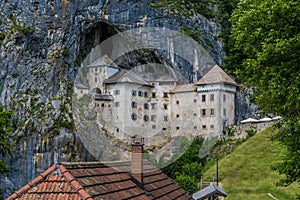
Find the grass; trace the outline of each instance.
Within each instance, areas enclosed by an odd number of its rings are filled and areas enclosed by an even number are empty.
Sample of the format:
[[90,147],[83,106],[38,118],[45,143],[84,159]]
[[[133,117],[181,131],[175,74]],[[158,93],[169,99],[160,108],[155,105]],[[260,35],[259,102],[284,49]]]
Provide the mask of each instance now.
[[[251,200],[255,199],[266,200],[272,200],[272,198],[267,194],[270,193],[278,199],[283,200],[295,199],[297,193],[300,194],[300,185],[295,183],[288,187],[275,186],[283,176],[279,175],[278,172],[272,170],[272,166],[281,161],[287,150],[277,141],[272,139],[277,130],[272,128],[268,128],[258,133],[239,146],[230,154],[222,158],[219,162],[219,178],[224,190],[228,195],[227,200]],[[212,166],[204,173],[204,177],[210,177],[215,176],[215,166]]]

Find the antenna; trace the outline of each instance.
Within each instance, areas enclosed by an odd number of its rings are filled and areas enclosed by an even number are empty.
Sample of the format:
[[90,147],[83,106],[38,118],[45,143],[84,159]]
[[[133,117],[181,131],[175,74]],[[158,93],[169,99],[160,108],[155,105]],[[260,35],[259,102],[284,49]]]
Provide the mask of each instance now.
[[218,150],[216,150],[216,181],[218,187],[219,176],[218,178]]

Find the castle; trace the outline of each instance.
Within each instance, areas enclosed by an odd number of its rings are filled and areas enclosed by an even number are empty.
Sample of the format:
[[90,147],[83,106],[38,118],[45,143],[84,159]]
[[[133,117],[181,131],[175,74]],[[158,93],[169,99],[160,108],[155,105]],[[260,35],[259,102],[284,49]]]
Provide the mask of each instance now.
[[191,135],[213,136],[219,135],[224,130],[226,126],[233,124],[234,120],[236,84],[220,67],[216,65],[199,80],[189,84],[183,84],[179,74],[170,67],[161,65],[158,66],[149,64],[142,65],[130,70],[121,69],[110,60],[108,56],[104,56],[86,67],[86,83],[75,82],[75,91],[78,100],[85,95],[91,95],[92,99],[92,104],[97,113],[97,122],[100,129],[108,132],[118,139],[123,140],[133,135],[138,134],[146,138],[146,142],[151,143],[153,138],[157,140],[167,137],[171,137]]

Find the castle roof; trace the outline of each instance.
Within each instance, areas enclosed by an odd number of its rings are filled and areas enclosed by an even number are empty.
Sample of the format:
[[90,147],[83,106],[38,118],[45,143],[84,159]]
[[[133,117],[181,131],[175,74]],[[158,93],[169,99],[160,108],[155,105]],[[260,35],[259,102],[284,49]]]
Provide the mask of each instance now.
[[194,84],[197,85],[203,85],[212,84],[221,83],[231,85],[236,85],[236,82],[232,79],[217,65],[215,65],[212,69],[205,74],[199,81]]
[[144,160],[143,177],[144,183],[142,187],[133,180],[129,171],[130,169],[130,161],[123,161],[106,163],[98,162],[79,162],[55,164],[32,181],[16,192],[9,197],[8,200],[39,199],[61,199],[84,200],[95,200],[130,199],[143,200],[164,198],[165,199],[191,199],[188,193],[177,185],[175,182],[164,174],[158,169],[152,166],[148,161]]
[[93,67],[101,67],[108,66],[119,69],[119,68],[107,55],[103,55],[103,56],[95,61],[89,65],[88,64],[88,68]]
[[188,92],[192,92],[197,90],[195,89],[197,89],[195,85],[191,84],[185,84],[183,85],[176,85],[176,87],[170,90],[170,93],[177,93]]
[[134,72],[132,70],[128,70],[122,69],[120,71],[110,77],[106,80],[103,82],[106,84],[126,83],[132,83],[136,84],[143,85],[151,86],[138,75]]

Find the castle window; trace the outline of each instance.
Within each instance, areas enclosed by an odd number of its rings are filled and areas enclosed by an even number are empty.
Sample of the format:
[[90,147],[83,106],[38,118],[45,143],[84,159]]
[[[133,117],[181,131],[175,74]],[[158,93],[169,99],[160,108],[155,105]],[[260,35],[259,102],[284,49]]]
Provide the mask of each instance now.
[[119,107],[120,106],[120,102],[115,102],[113,103],[114,107]]
[[224,108],[223,110],[223,114],[226,118],[226,108]]
[[83,92],[83,90],[80,90],[81,95]]
[[206,95],[202,95],[202,102],[205,102],[206,100]]
[[206,109],[202,109],[201,112],[202,116],[206,116]]
[[138,96],[142,97],[143,96],[143,92],[142,91],[138,91]]
[[206,129],[206,125],[202,125],[202,129]]
[[179,101],[177,99],[176,104],[179,104]]
[[166,93],[163,93],[163,97],[166,98],[168,97],[168,93],[164,92]]
[[132,96],[136,96],[137,95],[137,91],[136,90],[132,90]]
[[168,108],[168,104],[165,104],[163,105],[165,110],[169,109]]
[[214,125],[210,125],[210,128],[213,129],[214,129]]
[[97,66],[96,68],[95,66],[95,72],[99,71],[98,70]]
[[151,109],[155,109],[156,105],[155,103],[151,103],[150,106],[151,104]]
[[177,113],[176,118],[179,118],[179,114],[178,115]]
[[166,130],[165,126],[164,128],[163,126],[162,130]]
[[214,101],[214,94],[211,94],[210,97],[210,101]]
[[214,114],[214,109],[210,109],[210,114],[212,117],[215,113]]
[[144,116],[144,121],[149,121],[149,116],[147,115]]
[[156,117],[155,115],[151,115],[150,119],[151,121],[155,121]]
[[193,113],[193,117],[194,115],[196,118],[197,114],[198,113]]
[[179,127],[176,127],[176,130],[179,130]]
[[147,103],[144,104],[144,109],[149,109],[149,104]]
[[103,103],[102,102],[101,107],[104,107],[106,105]]
[[133,108],[137,108],[137,102],[133,102],[135,101],[131,102],[131,107]]
[[94,80],[95,80],[96,83],[97,81],[97,77],[96,76]]
[[197,103],[197,99],[194,99],[193,102],[196,103]]
[[119,95],[120,94],[120,90],[114,90],[114,95]]
[[194,126],[195,131],[197,128],[197,126]]
[[117,132],[119,133],[119,128],[117,128],[116,131]]
[[152,129],[156,129],[156,125],[152,125]]
[[223,101],[226,102],[226,94],[223,94]]
[[137,116],[134,112],[131,116],[132,121],[133,120],[136,120],[137,118]]
[[148,92],[144,92],[144,97],[148,98],[146,97],[148,97]]
[[168,116],[164,116],[164,121],[168,121]]
[[152,92],[152,98],[156,98],[156,93],[154,92]]

